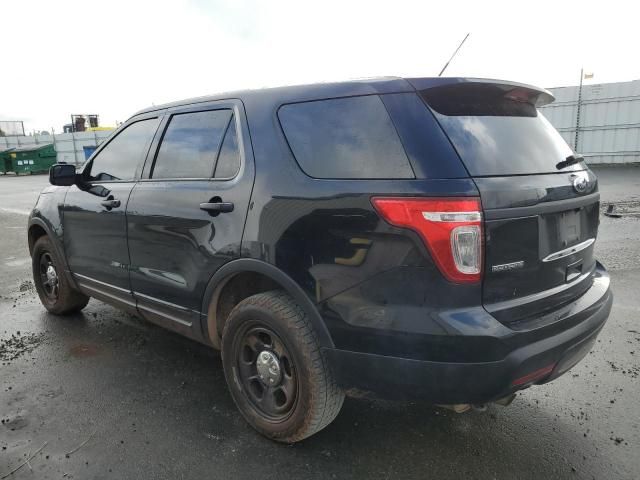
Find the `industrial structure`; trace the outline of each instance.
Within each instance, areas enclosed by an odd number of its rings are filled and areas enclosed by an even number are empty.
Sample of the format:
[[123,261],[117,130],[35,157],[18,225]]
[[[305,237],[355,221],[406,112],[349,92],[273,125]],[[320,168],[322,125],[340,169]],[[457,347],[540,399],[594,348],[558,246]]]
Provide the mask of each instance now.
[[71,123],[67,124],[63,126],[63,133],[82,132],[87,131],[95,128],[99,128],[99,116],[95,114],[71,114]]
[[640,79],[628,82],[549,88],[556,98],[554,102],[541,108],[542,113],[560,133],[568,144],[577,152],[583,155],[588,164],[611,164],[640,162]]

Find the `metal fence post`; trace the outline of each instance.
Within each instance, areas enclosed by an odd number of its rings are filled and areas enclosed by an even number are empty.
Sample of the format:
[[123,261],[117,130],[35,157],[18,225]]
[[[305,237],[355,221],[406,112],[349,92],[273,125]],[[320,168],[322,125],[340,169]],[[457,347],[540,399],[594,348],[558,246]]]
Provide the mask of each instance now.
[[72,132],[72,145],[74,157],[74,163],[77,167],[78,166],[77,155],[76,151],[75,132]]
[[574,152],[578,152],[579,134],[580,125],[581,103],[582,90],[583,80],[583,68],[581,68],[580,80],[578,92],[577,108],[576,119],[576,126],[574,144]]
[[59,155],[56,144],[56,135],[54,134],[52,134],[53,140],[53,144],[54,150],[56,153],[56,163],[60,162],[59,161],[58,156]]

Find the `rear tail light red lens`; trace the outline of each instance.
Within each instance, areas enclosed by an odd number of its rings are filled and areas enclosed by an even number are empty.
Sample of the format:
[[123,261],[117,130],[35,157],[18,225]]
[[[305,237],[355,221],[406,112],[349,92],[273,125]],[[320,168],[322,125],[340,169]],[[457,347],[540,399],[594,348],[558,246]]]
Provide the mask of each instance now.
[[419,234],[427,247],[440,271],[449,281],[457,283],[475,283],[481,279],[483,238],[481,205],[479,198],[458,198],[374,197],[372,203],[383,219],[394,226],[411,229]]

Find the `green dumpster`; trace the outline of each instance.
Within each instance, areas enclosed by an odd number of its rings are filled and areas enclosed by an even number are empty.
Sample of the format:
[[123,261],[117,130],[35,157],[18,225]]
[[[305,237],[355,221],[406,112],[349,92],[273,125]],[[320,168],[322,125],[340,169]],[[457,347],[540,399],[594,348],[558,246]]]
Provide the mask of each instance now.
[[8,152],[9,159],[5,166],[5,170],[15,172],[16,174],[25,173],[29,173],[44,172],[48,171],[51,166],[56,163],[56,152],[53,144],[40,144],[36,145],[16,147]]
[[12,171],[11,163],[11,159],[9,153],[14,149],[10,147],[8,148],[4,147],[3,149],[0,149],[0,174],[5,174]]

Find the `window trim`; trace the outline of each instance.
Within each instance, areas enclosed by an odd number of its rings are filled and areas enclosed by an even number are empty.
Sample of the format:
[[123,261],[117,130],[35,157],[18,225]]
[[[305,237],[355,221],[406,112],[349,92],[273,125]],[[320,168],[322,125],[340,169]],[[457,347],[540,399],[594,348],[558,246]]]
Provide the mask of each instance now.
[[[358,181],[362,180],[369,181],[409,181],[418,179],[413,165],[400,136],[396,125],[382,97],[386,94],[377,93],[372,93],[320,98],[300,101],[286,102],[279,105],[276,109],[275,113],[276,121],[280,128],[280,133],[291,155],[299,169],[304,175],[311,179],[321,181]],[[315,177],[306,172],[300,163],[293,150],[281,121],[280,114],[280,110],[284,107],[291,105],[295,105],[334,100],[368,97],[378,97],[392,125],[408,164],[414,177],[402,178],[361,177],[356,178],[352,177]]]
[[[232,122],[234,123],[236,135],[236,141],[238,153],[240,154],[240,149],[238,131],[237,125],[235,119],[235,113],[232,109],[232,115],[227,125],[217,152],[216,158],[211,175],[211,179],[216,179],[215,174],[218,166],[223,145],[226,140],[226,136],[229,131]],[[230,177],[218,177],[219,180],[230,180],[234,178],[239,174],[240,169],[241,165],[240,164],[234,176]]]
[[[166,182],[189,181],[213,181],[217,182],[234,180],[238,178],[243,170],[245,162],[244,142],[240,120],[240,113],[237,102],[233,101],[222,101],[215,104],[207,105],[186,105],[173,108],[165,113],[160,125],[162,129],[157,141],[150,152],[145,163],[142,177],[137,181],[144,182]],[[152,175],[162,142],[170,124],[172,118],[176,115],[213,111],[218,110],[230,110],[232,115],[230,120],[225,128],[221,143],[219,145],[212,171],[210,177],[182,177],[152,178]],[[236,131],[240,164],[236,174],[232,177],[214,178],[213,175],[217,166],[218,158],[227,133],[231,123],[233,121]],[[150,162],[148,169],[147,162]]]
[[[163,121],[163,116],[162,112],[154,112],[149,114],[133,117],[124,123],[109,136],[105,142],[98,146],[96,150],[82,168],[81,175],[86,184],[90,185],[108,183],[136,183],[140,178],[150,150],[152,146]],[[133,124],[148,120],[153,120],[154,118],[159,120],[154,133],[146,145],[142,155],[137,164],[132,179],[124,180],[92,180],[87,178],[94,161],[104,149],[124,131]]]

